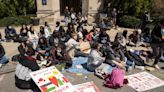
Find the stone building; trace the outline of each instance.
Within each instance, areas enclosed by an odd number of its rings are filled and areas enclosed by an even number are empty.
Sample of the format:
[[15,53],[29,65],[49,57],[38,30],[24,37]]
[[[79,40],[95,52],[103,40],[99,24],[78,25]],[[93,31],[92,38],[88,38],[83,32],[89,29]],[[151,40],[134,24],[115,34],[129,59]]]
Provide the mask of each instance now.
[[101,11],[102,11],[103,7],[104,3],[103,5],[103,0],[36,0],[37,6],[37,17],[41,19],[42,21],[46,21],[44,20],[51,22],[58,20],[62,20],[63,19],[64,11],[65,7],[68,6],[69,8],[73,8],[75,12],[81,12],[83,16],[84,15],[88,15],[88,18],[90,21],[94,21],[94,18],[97,13]]

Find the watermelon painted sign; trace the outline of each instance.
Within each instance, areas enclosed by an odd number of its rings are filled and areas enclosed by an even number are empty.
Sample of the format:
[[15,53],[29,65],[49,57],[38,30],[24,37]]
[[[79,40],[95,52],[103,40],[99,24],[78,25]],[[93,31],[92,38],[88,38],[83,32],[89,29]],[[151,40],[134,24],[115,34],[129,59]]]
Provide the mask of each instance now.
[[31,76],[34,81],[40,89],[43,92],[76,92],[74,88],[67,78],[62,75],[56,68],[56,67],[53,66],[51,67],[40,70],[30,73]]

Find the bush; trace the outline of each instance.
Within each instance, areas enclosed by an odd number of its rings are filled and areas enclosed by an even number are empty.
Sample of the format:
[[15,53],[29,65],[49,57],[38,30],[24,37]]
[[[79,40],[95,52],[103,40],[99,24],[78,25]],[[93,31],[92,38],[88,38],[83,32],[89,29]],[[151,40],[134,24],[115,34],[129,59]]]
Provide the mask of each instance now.
[[121,17],[118,21],[118,26],[122,27],[131,28],[137,28],[141,25],[142,21],[138,18],[131,16],[130,16],[125,15]]
[[0,27],[6,26],[9,25],[17,25],[15,26],[25,24],[31,24],[32,22],[31,16],[17,16],[13,17],[6,17],[2,19],[0,19]]

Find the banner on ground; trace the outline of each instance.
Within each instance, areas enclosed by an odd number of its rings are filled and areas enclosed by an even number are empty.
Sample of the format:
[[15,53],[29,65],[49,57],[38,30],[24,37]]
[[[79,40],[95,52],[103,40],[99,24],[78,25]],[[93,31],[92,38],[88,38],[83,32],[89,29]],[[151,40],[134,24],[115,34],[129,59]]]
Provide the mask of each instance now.
[[98,88],[94,83],[95,82],[88,82],[86,83],[80,84],[73,86],[76,88],[77,92],[101,92]]
[[160,79],[149,73],[145,72],[140,72],[142,73],[139,73],[127,76],[128,82],[129,80],[128,86],[132,87],[134,89],[139,92],[143,92],[151,89],[159,87],[163,85],[164,85],[164,81]]
[[76,92],[75,89],[66,77],[65,77],[56,69],[57,68],[53,66],[51,67],[40,70],[30,73],[30,74],[32,78],[36,84],[40,89],[43,92]]

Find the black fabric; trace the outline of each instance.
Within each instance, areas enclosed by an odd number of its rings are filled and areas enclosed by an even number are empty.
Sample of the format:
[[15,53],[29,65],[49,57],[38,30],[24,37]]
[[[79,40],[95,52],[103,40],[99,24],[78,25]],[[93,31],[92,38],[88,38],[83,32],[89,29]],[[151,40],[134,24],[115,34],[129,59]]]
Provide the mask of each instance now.
[[21,89],[31,89],[31,79],[30,81],[26,81],[19,79],[16,75],[15,78],[15,83],[16,87],[20,88]]
[[24,49],[22,45],[19,45],[18,48],[18,50],[21,56],[24,56],[26,51],[25,52],[25,47]]
[[125,54],[125,56],[126,56],[128,60],[132,61],[136,64],[135,65],[141,66],[145,66],[144,60],[138,55],[133,53],[129,51],[128,50]]
[[37,63],[35,62],[37,61],[33,61],[29,59],[26,59],[28,58],[24,56],[20,58],[19,63],[26,67],[27,67],[33,71],[39,70],[39,67]]
[[0,44],[0,58],[1,58],[5,55],[5,51],[3,46]]
[[107,41],[105,43],[110,42],[110,38],[108,34],[103,34],[102,32],[99,36],[99,42],[103,44],[105,44],[101,42],[104,40]]
[[162,40],[161,28],[159,24],[157,25],[156,25],[151,33],[152,41],[152,43],[160,43]]

